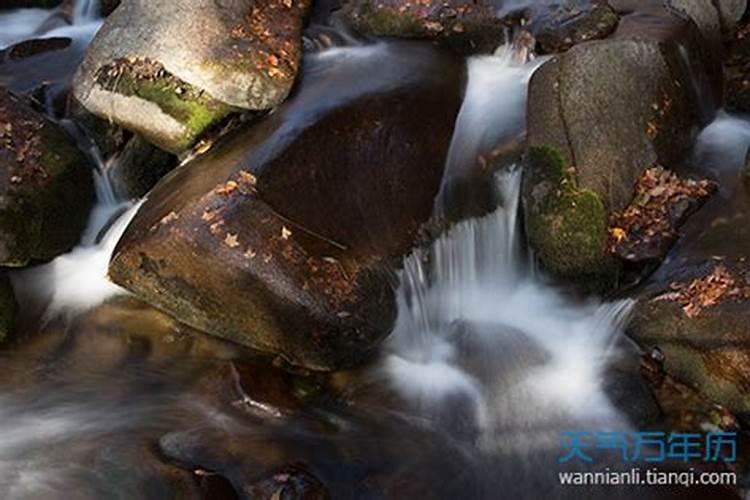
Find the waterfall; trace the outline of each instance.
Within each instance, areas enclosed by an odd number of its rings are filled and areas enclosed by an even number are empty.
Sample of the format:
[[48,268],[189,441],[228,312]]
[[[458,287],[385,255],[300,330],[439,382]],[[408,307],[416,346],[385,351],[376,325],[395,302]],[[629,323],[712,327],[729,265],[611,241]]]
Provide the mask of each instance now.
[[97,20],[100,12],[100,4],[99,0],[76,0],[73,12],[73,24],[85,24]]
[[56,258],[49,263],[11,273],[11,277],[19,302],[29,308],[42,306],[48,319],[62,314],[68,318],[101,303],[114,296],[125,292],[107,278],[109,261],[117,243],[140,206],[141,202],[134,204],[117,197],[108,174],[119,157],[115,157],[106,164],[100,163],[93,173],[95,186],[96,200],[80,244],[68,253]]
[[38,9],[18,9],[0,13],[0,50],[23,41],[36,38],[67,37],[71,38],[75,43],[87,45],[101,26],[102,20],[99,16],[99,0],[75,0],[72,17],[68,25],[62,18],[57,9],[50,10]]
[[[604,369],[616,354],[614,344],[621,335],[632,305],[630,301],[608,303],[575,301],[553,286],[545,276],[536,271],[526,249],[519,221],[521,170],[515,167],[497,174],[495,196],[503,205],[485,217],[467,220],[456,225],[428,248],[417,250],[405,260],[397,294],[398,315],[394,331],[387,344],[387,354],[379,368],[398,393],[437,425],[453,425],[457,407],[463,408],[463,421],[472,420],[475,435],[486,448],[495,448],[510,438],[506,434],[499,442],[497,435],[511,428],[523,437],[520,452],[530,445],[529,439],[542,439],[547,446],[556,441],[564,422],[583,422],[591,426],[625,428],[628,423],[612,405],[602,387]],[[453,183],[460,180],[499,142],[525,135],[525,110],[528,82],[542,61],[518,62],[511,46],[503,46],[492,56],[481,56],[468,59],[468,83],[447,158],[445,178],[434,209],[439,216],[454,200],[447,199]],[[530,436],[530,429],[539,429],[538,435]]]
[[614,353],[613,343],[622,332],[632,304],[629,300],[611,303],[579,302],[567,298],[536,272],[524,253],[518,218],[521,173],[518,169],[498,175],[498,190],[504,205],[490,215],[458,224],[428,249],[417,251],[406,259],[398,293],[399,312],[395,330],[387,345],[388,354],[381,368],[399,393],[433,415],[440,413],[439,407],[444,403],[446,412],[453,412],[456,397],[472,408],[474,424],[491,448],[494,434],[501,428],[528,429],[536,425],[548,432],[554,431],[557,419],[592,422],[608,426],[625,426],[624,421],[610,403],[602,387],[602,374],[607,362]]

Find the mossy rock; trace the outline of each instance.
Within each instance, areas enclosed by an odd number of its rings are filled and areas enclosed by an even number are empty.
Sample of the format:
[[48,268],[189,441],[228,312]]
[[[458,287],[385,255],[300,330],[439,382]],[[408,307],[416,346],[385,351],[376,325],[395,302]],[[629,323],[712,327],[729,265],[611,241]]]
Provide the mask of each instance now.
[[463,0],[408,2],[401,0],[354,0],[345,4],[341,11],[340,15],[359,32],[369,35],[431,40],[462,53],[491,52],[503,43],[506,26],[505,19],[498,17],[491,2],[484,1],[470,2]]
[[0,93],[0,264],[10,267],[25,266],[31,262],[48,260],[69,250],[78,242],[85,227],[94,197],[94,190],[90,164],[65,131],[7,93]]
[[17,305],[12,286],[5,272],[0,271],[0,343],[4,342],[11,335],[14,324],[17,311]]
[[600,197],[594,191],[578,187],[574,167],[568,165],[559,151],[549,146],[530,147],[527,156],[523,186],[526,230],[529,241],[541,263],[551,274],[584,286],[588,290],[595,291],[606,288],[618,273],[618,262],[606,252],[608,213]]
[[73,80],[73,95],[91,113],[144,137],[164,150],[177,154],[189,149],[203,132],[234,110],[266,111],[279,105],[290,93],[301,63],[301,33],[311,2],[302,0],[289,3],[285,0],[252,0],[240,2],[214,2],[203,0],[184,0],[180,2],[147,2],[124,0],[106,20],[87,50]]
[[667,373],[696,389],[710,399],[736,412],[750,412],[750,372],[747,368],[750,364],[750,338],[747,334],[747,325],[750,320],[750,304],[746,301],[729,301],[702,310],[698,315],[691,317],[684,312],[680,304],[669,300],[643,300],[637,306],[628,331],[629,335],[645,349],[658,348],[664,356],[664,368]]
[[203,131],[233,111],[233,107],[214,99],[205,92],[181,80],[165,70],[161,64],[145,59],[122,59],[101,67],[97,73],[97,84],[106,91],[128,97],[136,97],[154,104],[166,115],[181,125],[183,131],[175,135],[165,136],[155,134],[147,127],[140,130],[136,127],[132,128],[155,144],[169,152],[178,153],[189,148]]

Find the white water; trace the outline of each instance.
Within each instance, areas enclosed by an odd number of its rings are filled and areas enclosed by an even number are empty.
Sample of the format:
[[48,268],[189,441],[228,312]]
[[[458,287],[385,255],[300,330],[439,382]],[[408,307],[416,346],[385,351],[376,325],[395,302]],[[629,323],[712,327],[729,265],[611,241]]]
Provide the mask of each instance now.
[[[103,165],[93,172],[97,199],[80,244],[69,253],[59,256],[49,263],[11,273],[11,277],[17,297],[22,306],[32,307],[42,305],[46,319],[62,315],[69,318],[102,303],[112,297],[126,292],[108,279],[108,267],[111,256],[117,243],[142,203],[133,204],[119,199],[115,195],[108,174],[110,165]],[[119,215],[109,228],[108,224]]]
[[747,116],[733,115],[720,110],[716,115],[715,120],[702,130],[697,138],[694,152],[696,165],[720,178],[727,176],[733,177],[737,170],[745,164],[745,160],[750,144],[750,121]]
[[456,226],[425,251],[417,251],[406,260],[398,294],[399,310],[397,325],[388,345],[389,355],[383,367],[400,393],[431,412],[443,401],[449,403],[458,395],[472,401],[476,424],[486,439],[501,426],[523,428],[559,419],[620,427],[625,424],[602,390],[602,375],[607,362],[615,355],[613,343],[622,332],[631,304],[628,300],[613,303],[575,302],[565,297],[535,272],[523,254],[517,219],[519,200],[520,172],[501,174],[498,182],[505,205],[484,218],[467,221]]
[[[99,10],[99,0],[77,0],[74,6],[71,24],[50,23],[57,10],[29,9],[18,9],[0,13],[0,50],[28,39],[39,38],[66,37],[70,38],[76,43],[87,45],[102,25],[102,19],[98,16]],[[40,31],[43,26],[47,26],[50,28]]]
[[[458,116],[446,163],[444,186],[462,177],[475,166],[478,156],[487,156],[498,143],[521,136],[525,131],[527,90],[529,81],[535,72],[547,58],[537,58],[529,62],[524,63],[516,61],[516,51],[510,43],[500,47],[493,56],[477,56],[469,58],[467,62],[468,81],[462,106]],[[438,199],[438,209],[442,209],[441,205],[444,201],[442,192]]]
[[[504,205],[488,216],[459,223],[427,249],[419,250],[405,260],[398,297],[399,312],[395,329],[387,345],[389,354],[381,367],[399,393],[420,408],[428,419],[455,412],[457,403],[470,414],[485,446],[496,448],[495,436],[502,428],[525,429],[536,426],[544,430],[546,443],[563,422],[583,422],[600,427],[625,427],[625,421],[609,401],[602,387],[603,370],[615,354],[613,343],[621,335],[631,306],[631,302],[602,303],[595,301],[583,303],[570,300],[535,271],[525,252],[518,219],[521,173],[517,170],[499,175],[497,188]],[[468,65],[469,80],[447,161],[445,187],[499,141],[525,132],[525,109],[528,81],[541,62],[515,63],[512,49],[504,46],[495,56],[470,58]],[[523,446],[532,446],[526,439]]]

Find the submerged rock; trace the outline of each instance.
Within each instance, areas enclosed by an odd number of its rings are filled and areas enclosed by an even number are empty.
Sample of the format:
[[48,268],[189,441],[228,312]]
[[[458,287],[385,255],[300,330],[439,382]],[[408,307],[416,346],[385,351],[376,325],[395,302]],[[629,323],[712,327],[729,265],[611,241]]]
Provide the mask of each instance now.
[[[669,166],[679,162],[690,148],[695,131],[708,116],[701,113],[703,103],[710,98],[716,71],[693,24],[659,10],[652,14],[652,21],[624,16],[614,38],[579,45],[545,63],[533,76],[530,83],[528,117],[529,166],[524,179],[525,214],[530,243],[543,264],[552,274],[584,284],[587,289],[604,289],[610,287],[620,267],[607,251],[607,231],[609,214],[626,206],[631,200],[634,183],[643,170],[657,163]],[[658,31],[651,27],[660,22]]]
[[[112,280],[195,328],[280,356],[289,363],[316,370],[328,370],[360,362],[390,331],[395,315],[392,268],[414,244],[419,228],[431,215],[460,101],[460,66],[424,48],[403,44],[360,48],[330,66],[330,54],[310,61],[309,80],[293,101],[258,124],[242,129],[201,157],[177,169],[156,186],[119,243],[109,269]],[[380,67],[376,76],[364,68]]]
[[342,10],[342,16],[362,34],[434,40],[466,52],[490,52],[504,43],[506,26],[503,21],[496,13],[492,2],[484,0],[478,2],[463,0],[409,2],[402,0],[353,0],[345,4]]
[[74,91],[77,98],[91,112],[139,133],[162,148],[174,153],[186,150],[206,128],[237,108],[260,110],[272,108],[284,100],[290,91],[299,67],[302,23],[309,7],[308,0],[292,0],[221,2],[194,0],[179,2],[149,2],[141,0],[126,0],[108,18],[92,44],[74,80]]
[[11,333],[14,325],[17,309],[17,305],[12,286],[5,272],[0,271],[0,343],[6,340]]
[[48,260],[72,248],[78,241],[85,226],[94,195],[91,167],[86,159],[63,129],[46,119],[6,92],[0,90],[0,265],[14,267],[23,266],[34,260]]

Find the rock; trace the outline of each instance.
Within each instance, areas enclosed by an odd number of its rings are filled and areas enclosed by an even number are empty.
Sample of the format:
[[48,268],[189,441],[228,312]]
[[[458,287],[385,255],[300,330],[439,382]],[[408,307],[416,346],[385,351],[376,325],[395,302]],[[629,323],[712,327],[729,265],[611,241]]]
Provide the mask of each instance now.
[[655,167],[644,170],[635,186],[633,200],[626,208],[611,215],[609,231],[610,237],[609,250],[619,258],[630,263],[652,261],[659,261],[665,257],[668,251],[679,237],[678,229],[709,197],[717,191],[717,184],[707,179],[682,179],[675,174],[660,167]]
[[747,333],[747,325],[750,320],[750,271],[745,261],[713,263],[709,271],[698,271],[694,279],[676,283],[655,296],[641,300],[637,307],[628,333],[646,349],[657,348],[664,356],[664,368],[667,373],[697,389],[702,394],[736,412],[750,412],[750,347],[750,338]]
[[82,58],[85,46],[64,36],[44,39],[34,39],[21,42],[0,52],[0,83],[16,95],[28,97],[40,107],[48,107],[50,112],[64,113],[65,102],[73,75]]
[[138,199],[146,195],[156,183],[176,166],[177,160],[174,156],[157,148],[139,136],[134,136],[127,143],[124,148],[113,160],[110,167],[110,174],[115,190],[120,197],[127,199]]
[[732,32],[736,26],[745,14],[747,10],[748,4],[747,0],[717,0],[716,4],[719,10],[722,22],[723,29],[727,32]]
[[308,0],[238,1],[191,0],[184,2],[149,2],[142,0],[127,0],[109,16],[93,42],[74,80],[74,95],[91,112],[136,132],[167,151],[177,153],[187,149],[206,128],[237,108],[260,110],[273,108],[286,98],[294,82],[300,60],[302,23],[309,6]]
[[[431,215],[460,101],[460,68],[455,60],[436,55],[426,47],[402,44],[362,48],[331,65],[329,57],[311,58],[305,81],[292,102],[257,124],[240,130],[205,154],[176,170],[156,186],[117,246],[109,271],[114,281],[197,329],[277,355],[291,364],[315,370],[329,370],[358,363],[390,332],[395,316],[392,269],[412,247],[420,227]],[[377,76],[365,69],[379,66]]]
[[713,2],[706,2],[702,0],[666,0],[665,4],[667,8],[681,16],[694,22],[707,42],[715,47],[720,47],[722,38],[722,19],[719,11]]
[[730,112],[750,113],[750,26],[744,24],[739,26],[730,46],[731,47],[729,56],[725,62],[726,88],[726,110]]
[[9,279],[5,273],[1,271],[0,276],[0,343],[6,340],[12,332],[13,327],[17,310],[17,304],[14,295],[13,289]]
[[492,2],[485,0],[476,2],[465,0],[427,0],[419,2],[409,2],[402,0],[351,0],[344,5],[341,14],[356,30],[364,34],[378,36],[389,36],[433,40],[465,52],[490,52],[504,43],[506,26],[501,18],[496,15]]
[[282,500],[326,500],[331,497],[321,482],[314,476],[299,466],[286,466],[270,473],[266,477],[246,486],[244,491],[248,498],[272,498]]
[[[623,17],[614,38],[579,45],[545,63],[532,77],[529,90],[528,125],[529,165],[524,178],[524,207],[529,241],[543,265],[554,275],[600,290],[610,287],[619,272],[619,265],[606,251],[608,215],[630,203],[634,183],[644,169],[658,163],[668,166],[678,163],[691,147],[695,131],[705,118],[699,111],[704,93],[695,91],[695,81],[702,82],[714,74],[700,39],[691,23],[661,11],[653,15],[661,25],[659,30],[651,29],[652,24],[640,18]],[[689,68],[685,63],[684,50],[693,63]],[[641,31],[633,24],[638,22],[646,24]]]
[[42,117],[6,92],[0,92],[0,265],[13,267],[23,266],[34,260],[47,260],[67,251],[77,243],[85,226],[94,196],[93,183],[90,164],[63,129]]
[[607,37],[614,31],[619,20],[617,13],[606,3],[582,1],[574,1],[550,6],[535,6],[530,9],[539,10],[538,14],[530,13],[531,22],[526,28],[535,36],[537,43],[537,49],[542,53],[551,53],[564,52],[574,45],[583,42]]

